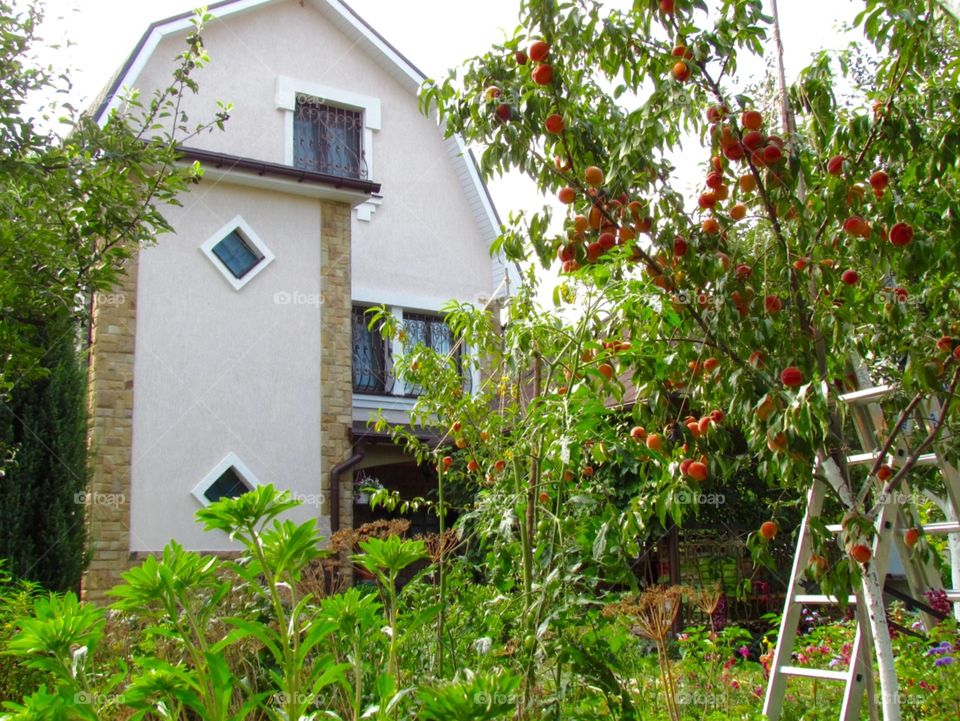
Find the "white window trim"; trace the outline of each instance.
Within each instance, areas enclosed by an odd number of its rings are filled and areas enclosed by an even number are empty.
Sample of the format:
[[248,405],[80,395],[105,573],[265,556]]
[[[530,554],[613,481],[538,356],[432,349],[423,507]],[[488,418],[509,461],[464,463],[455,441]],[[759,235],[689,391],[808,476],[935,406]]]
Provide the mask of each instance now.
[[[236,291],[240,291],[249,282],[266,268],[276,258],[272,252],[241,216],[237,215],[206,240],[199,248],[207,256],[214,266]],[[226,265],[213,253],[213,248],[230,233],[238,230],[242,238],[252,246],[260,255],[261,259],[250,271],[240,278],[236,278]]]
[[205,493],[214,482],[228,469],[232,467],[244,483],[252,490],[263,485],[241,459],[234,452],[230,452],[192,489],[191,494],[203,508],[212,504],[206,497]]
[[[363,141],[364,157],[369,181],[375,177],[373,133],[381,129],[381,100],[377,98],[286,76],[277,76],[275,106],[284,113],[284,164],[294,166],[294,114],[297,94],[305,94],[338,107],[362,111],[364,122]],[[358,219],[365,222],[371,222],[373,214],[382,203],[382,198],[377,197],[360,204],[356,209]]]
[[363,149],[369,179],[374,178],[373,132],[381,130],[381,99],[280,75],[277,79],[276,98],[276,106],[284,112],[285,137],[284,142],[284,163],[293,166],[294,146],[294,113],[297,94],[305,94],[339,107],[363,112],[364,126]]

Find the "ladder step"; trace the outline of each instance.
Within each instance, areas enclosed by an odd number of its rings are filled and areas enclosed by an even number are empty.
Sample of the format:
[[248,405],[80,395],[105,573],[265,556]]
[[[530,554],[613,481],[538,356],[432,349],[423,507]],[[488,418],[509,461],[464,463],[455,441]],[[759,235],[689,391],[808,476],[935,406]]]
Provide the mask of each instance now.
[[[837,597],[820,594],[797,594],[794,598],[795,602],[806,605],[837,605],[838,601]],[[857,600],[855,595],[849,595],[846,603],[855,604]]]
[[[872,465],[876,460],[879,454],[875,451],[854,454],[846,457],[846,463],[850,466]],[[917,458],[916,465],[925,466],[937,465],[940,461],[935,453],[922,454]]]
[[854,454],[846,457],[847,464],[851,466],[871,465],[877,460],[877,452],[865,452],[867,453]]
[[779,670],[785,675],[803,677],[822,679],[827,680],[846,681],[849,675],[846,671],[834,671],[822,669],[796,667],[788,666],[781,666]]
[[[836,596],[826,596],[821,593],[799,593],[792,599],[798,603],[801,603],[807,606],[835,606],[839,602]],[[857,596],[847,596],[847,603],[857,603]]]
[[861,405],[878,401],[896,391],[898,386],[890,384],[868,388],[844,394],[839,397],[839,400],[849,405]]
[[939,522],[922,525],[922,527],[925,533],[931,535],[945,535],[953,533],[960,533],[960,523],[956,522]]

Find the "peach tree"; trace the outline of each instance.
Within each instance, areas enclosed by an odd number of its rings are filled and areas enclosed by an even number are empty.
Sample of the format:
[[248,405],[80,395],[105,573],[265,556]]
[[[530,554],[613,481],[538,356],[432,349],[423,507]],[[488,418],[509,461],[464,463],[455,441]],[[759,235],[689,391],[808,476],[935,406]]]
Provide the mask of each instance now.
[[[873,619],[886,719],[898,718],[896,678],[869,541],[878,497],[858,492],[878,475],[890,491],[955,417],[960,361],[960,248],[956,201],[958,184],[957,20],[942,3],[868,0],[855,20],[855,46],[836,57],[820,52],[789,86],[780,67],[778,90],[746,90],[738,70],[751,54],[778,64],[779,30],[759,0],[647,0],[624,12],[593,2],[523,2],[517,33],[442,82],[428,82],[421,95],[424,112],[436,111],[445,130],[484,147],[479,164],[487,177],[519,171],[565,208],[558,218],[552,207],[511,218],[493,250],[528,268],[523,287],[503,305],[501,330],[485,312],[453,304],[448,319],[480,367],[483,384],[468,395],[451,358],[412,347],[396,370],[426,388],[414,414],[422,424],[445,427],[453,451],[418,448],[437,463],[442,483],[461,480],[479,490],[462,526],[476,532],[495,571],[515,579],[525,599],[524,633],[534,649],[576,604],[575,593],[623,568],[654,520],[689,520],[704,492],[750,471],[770,488],[772,516],[749,541],[759,561],[778,530],[778,507],[802,502],[816,467],[838,490],[831,507],[863,536],[839,541],[819,533],[811,572],[829,594],[861,582]],[[933,429],[899,470],[849,468],[845,458],[856,441],[837,395],[850,386],[851,358],[858,358],[874,380],[896,382],[904,401],[935,395],[946,401]],[[699,157],[703,188],[687,195],[672,160],[679,155]],[[538,266],[559,271],[550,310],[537,307]],[[618,503],[615,476],[625,471],[639,479],[626,503]]]

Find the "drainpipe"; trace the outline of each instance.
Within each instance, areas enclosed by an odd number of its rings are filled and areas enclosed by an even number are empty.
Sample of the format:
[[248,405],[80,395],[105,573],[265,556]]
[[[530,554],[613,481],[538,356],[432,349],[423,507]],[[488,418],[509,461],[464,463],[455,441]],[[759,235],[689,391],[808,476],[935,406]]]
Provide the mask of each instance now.
[[330,472],[330,486],[331,498],[330,509],[331,513],[330,524],[331,535],[340,529],[340,489],[339,478],[342,473],[352,468],[364,459],[365,450],[362,440],[356,447],[354,454],[350,457],[334,466]]

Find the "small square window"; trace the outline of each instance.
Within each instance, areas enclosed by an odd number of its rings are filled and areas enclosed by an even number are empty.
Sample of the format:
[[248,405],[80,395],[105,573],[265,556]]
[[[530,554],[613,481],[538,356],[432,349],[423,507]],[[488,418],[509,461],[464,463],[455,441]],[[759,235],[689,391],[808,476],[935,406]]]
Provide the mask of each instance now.
[[230,498],[237,498],[250,490],[246,483],[241,479],[233,467],[230,467],[220,475],[214,483],[207,488],[203,495],[209,502],[213,503],[225,497]]
[[192,490],[192,495],[201,505],[206,506],[224,498],[236,498],[252,490],[261,484],[251,471],[235,453],[230,452],[213,468],[206,475]]
[[207,239],[200,248],[226,280],[238,291],[264,269],[274,258],[273,253],[239,214]]
[[232,231],[220,242],[213,246],[212,251],[238,280],[251,271],[262,258],[246,243],[237,231]]

